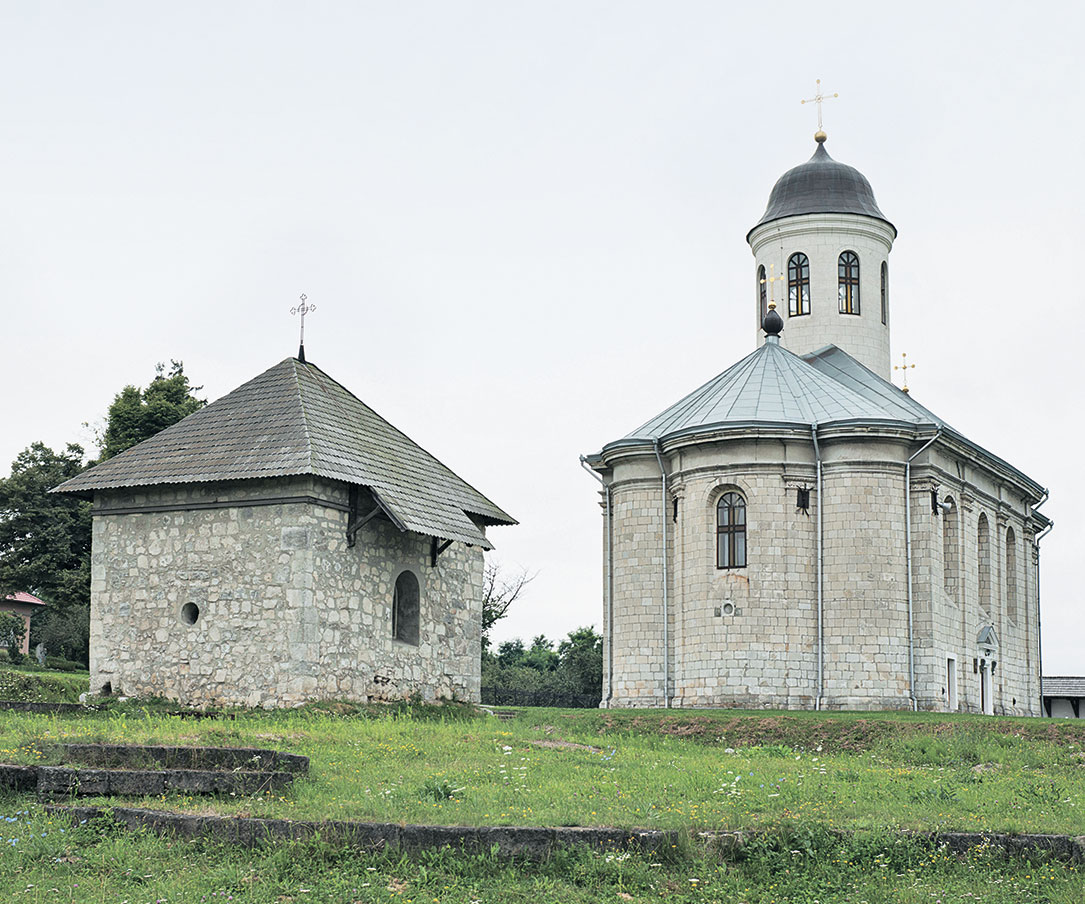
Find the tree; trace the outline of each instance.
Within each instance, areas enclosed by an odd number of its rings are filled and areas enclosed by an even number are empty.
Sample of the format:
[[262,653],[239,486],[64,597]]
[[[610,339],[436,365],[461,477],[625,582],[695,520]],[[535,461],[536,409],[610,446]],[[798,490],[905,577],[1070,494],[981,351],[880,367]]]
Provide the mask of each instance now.
[[0,613],[0,645],[7,649],[9,661],[16,663],[22,662],[23,656],[21,648],[26,629],[24,620],[16,614],[6,613]]
[[171,367],[167,376],[163,363],[156,364],[156,375],[144,391],[133,385],[125,386],[109,407],[106,426],[101,438],[100,462],[106,460],[141,442],[203,407],[207,403],[193,395],[202,388],[191,386],[180,361],[171,360]]
[[90,502],[63,494],[50,494],[50,489],[83,471],[83,448],[71,443],[59,454],[38,441],[19,454],[12,466],[11,476],[0,480],[0,591],[4,595],[19,590],[31,592],[59,608],[87,602],[89,598],[91,528]]
[[577,629],[569,633],[568,638],[559,644],[558,653],[560,660],[559,671],[565,675],[566,683],[573,693],[602,696],[603,638],[589,626]]
[[526,570],[521,569],[510,577],[506,577],[499,566],[487,561],[484,568],[483,585],[482,642],[484,652],[489,649],[490,642],[490,632],[495,623],[505,617],[509,609],[521,594],[525,586],[535,578],[536,574],[528,574]]

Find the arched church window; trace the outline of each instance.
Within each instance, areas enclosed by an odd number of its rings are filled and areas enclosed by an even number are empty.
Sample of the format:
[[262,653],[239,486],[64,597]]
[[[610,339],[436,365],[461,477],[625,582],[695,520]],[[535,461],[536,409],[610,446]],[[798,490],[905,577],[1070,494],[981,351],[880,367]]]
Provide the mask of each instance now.
[[760,321],[763,322],[766,317],[768,312],[767,305],[767,276],[765,267],[762,265],[758,267],[757,274],[759,298]]
[[989,531],[989,523],[986,515],[981,513],[978,520],[977,537],[978,581],[979,601],[982,608],[988,614],[991,610],[991,561]]
[[393,595],[392,620],[392,635],[394,640],[417,646],[419,642],[419,605],[420,597],[418,580],[411,571],[403,571],[396,580]]
[[959,524],[957,508],[951,497],[947,496],[945,500],[946,505],[943,511],[943,569],[944,589],[951,602],[957,603],[960,599],[959,592],[958,570],[959,544]]
[[810,268],[808,256],[800,252],[790,256],[788,263],[789,316],[806,315],[810,313]]
[[717,504],[717,568],[745,568],[747,563],[746,550],[746,502],[739,493],[729,492],[722,495]]
[[886,325],[888,321],[888,267],[887,262],[883,261],[881,265],[881,322]]
[[1017,558],[1015,533],[1012,528],[1008,528],[1006,534],[1006,608],[1008,617],[1013,621],[1017,622]]
[[845,251],[838,257],[838,278],[839,312],[846,314],[860,314],[859,284],[859,259],[856,253],[852,251]]

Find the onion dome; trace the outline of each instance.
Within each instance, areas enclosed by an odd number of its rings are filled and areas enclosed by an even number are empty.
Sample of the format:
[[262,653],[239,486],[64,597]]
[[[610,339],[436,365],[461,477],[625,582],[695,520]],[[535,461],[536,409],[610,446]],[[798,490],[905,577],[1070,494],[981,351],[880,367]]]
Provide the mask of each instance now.
[[778,179],[772,190],[765,213],[754,228],[773,221],[798,215],[828,213],[857,214],[882,220],[897,232],[878,207],[869,180],[854,167],[835,161],[826,150],[824,133],[817,134],[817,148],[810,160],[788,171]]

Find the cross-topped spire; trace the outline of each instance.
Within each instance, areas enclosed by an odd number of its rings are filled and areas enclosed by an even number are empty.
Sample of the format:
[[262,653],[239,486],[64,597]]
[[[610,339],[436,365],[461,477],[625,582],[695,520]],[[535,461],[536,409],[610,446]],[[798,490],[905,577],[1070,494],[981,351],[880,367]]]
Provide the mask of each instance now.
[[818,130],[815,134],[815,140],[819,142],[824,142],[827,136],[823,130],[822,109],[823,101],[839,97],[838,93],[834,93],[830,95],[823,94],[820,79],[817,79],[815,96],[813,98],[801,100],[801,104],[812,103],[817,103],[818,123]]
[[895,365],[893,369],[902,371],[902,391],[906,393],[910,392],[907,383],[907,370],[915,368],[916,364],[908,364],[906,351],[901,353],[902,361],[902,365]]
[[300,314],[300,336],[298,360],[305,364],[304,341],[304,323],[305,315],[315,310],[315,305],[307,305],[307,296],[303,292],[300,296],[301,304],[291,308],[291,315]]

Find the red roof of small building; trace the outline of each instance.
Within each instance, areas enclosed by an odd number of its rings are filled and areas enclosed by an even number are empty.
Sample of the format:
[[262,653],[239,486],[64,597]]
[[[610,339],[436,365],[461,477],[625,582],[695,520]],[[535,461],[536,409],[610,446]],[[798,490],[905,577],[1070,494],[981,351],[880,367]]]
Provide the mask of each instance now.
[[37,605],[47,605],[47,603],[34,595],[21,591],[17,591],[16,593],[6,596],[4,601],[9,601]]

